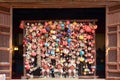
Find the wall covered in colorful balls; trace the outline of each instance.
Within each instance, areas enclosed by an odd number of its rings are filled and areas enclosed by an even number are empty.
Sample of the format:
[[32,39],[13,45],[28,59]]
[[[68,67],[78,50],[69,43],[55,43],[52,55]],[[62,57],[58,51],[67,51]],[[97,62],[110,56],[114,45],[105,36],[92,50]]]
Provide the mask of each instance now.
[[63,72],[65,71],[64,68],[66,65],[67,69],[65,70],[69,70],[72,63],[79,76],[82,75],[94,75],[95,73],[96,64],[96,60],[95,39],[95,30],[97,29],[97,25],[93,24],[92,22],[88,22],[77,20],[71,21],[73,20],[55,20],[51,21],[39,20],[37,21],[22,21],[20,27],[21,28],[24,30],[24,36],[23,45],[25,49],[23,57],[25,58],[24,63],[26,71],[26,74],[29,76],[33,76],[32,73],[32,71],[36,70],[34,69],[38,67],[44,68],[43,65],[44,62],[48,64],[49,67],[48,68],[49,70],[54,69],[58,69],[57,66],[57,64],[61,64],[63,71]]

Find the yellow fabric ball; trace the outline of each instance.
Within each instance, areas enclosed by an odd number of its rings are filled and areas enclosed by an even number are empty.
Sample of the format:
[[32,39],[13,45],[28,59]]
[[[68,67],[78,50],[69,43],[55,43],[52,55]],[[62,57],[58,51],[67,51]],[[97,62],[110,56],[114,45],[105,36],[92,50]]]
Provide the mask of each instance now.
[[85,38],[81,35],[80,34],[79,39],[83,40]]

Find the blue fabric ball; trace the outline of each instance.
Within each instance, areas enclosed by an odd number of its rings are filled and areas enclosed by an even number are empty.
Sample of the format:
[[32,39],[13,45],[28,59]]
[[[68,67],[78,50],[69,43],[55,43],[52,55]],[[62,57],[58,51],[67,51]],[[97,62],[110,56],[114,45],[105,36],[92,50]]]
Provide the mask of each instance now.
[[51,50],[51,55],[55,55],[55,51],[53,50]]
[[69,44],[71,41],[70,37],[67,41],[68,41]]
[[67,32],[70,33],[71,31],[72,30],[68,29]]
[[84,55],[84,51],[80,51],[79,53],[82,57]]

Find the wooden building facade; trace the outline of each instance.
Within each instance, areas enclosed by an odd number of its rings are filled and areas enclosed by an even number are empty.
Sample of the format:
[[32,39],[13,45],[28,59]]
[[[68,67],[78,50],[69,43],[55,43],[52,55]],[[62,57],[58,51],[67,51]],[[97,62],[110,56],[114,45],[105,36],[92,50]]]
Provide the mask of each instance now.
[[12,12],[12,11],[15,7],[16,9],[19,8],[106,8],[106,41],[105,39],[106,47],[106,80],[120,80],[120,1],[118,0],[0,0],[0,74],[6,74],[7,78],[7,80],[11,80],[12,70],[12,34],[12,16],[14,15]]

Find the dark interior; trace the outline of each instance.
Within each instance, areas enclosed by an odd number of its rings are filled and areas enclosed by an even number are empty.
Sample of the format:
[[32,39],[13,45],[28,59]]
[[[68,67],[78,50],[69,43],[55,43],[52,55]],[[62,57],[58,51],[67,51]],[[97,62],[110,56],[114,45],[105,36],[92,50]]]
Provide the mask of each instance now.
[[19,27],[21,20],[78,20],[91,19],[95,19],[99,20],[95,23],[99,26],[98,27],[96,31],[96,53],[97,51],[96,58],[96,66],[97,70],[96,71],[96,75],[100,77],[98,78],[105,78],[105,8],[59,8],[41,9],[23,9],[15,8],[17,9],[13,9],[13,46],[17,46],[19,49],[18,51],[14,51],[13,58],[12,69],[13,67],[12,74],[12,78],[18,79],[16,78],[21,78],[22,75],[23,77],[23,48],[22,44],[23,34],[23,30],[19,28]]

